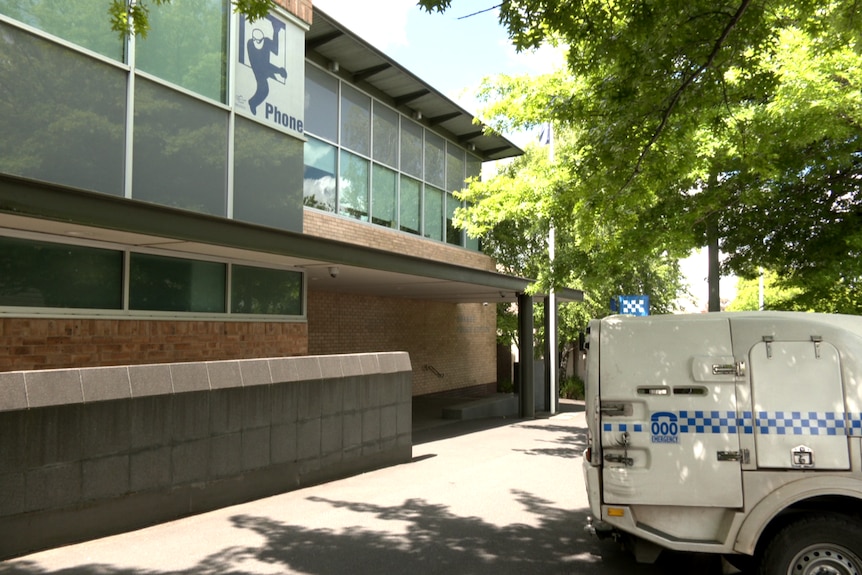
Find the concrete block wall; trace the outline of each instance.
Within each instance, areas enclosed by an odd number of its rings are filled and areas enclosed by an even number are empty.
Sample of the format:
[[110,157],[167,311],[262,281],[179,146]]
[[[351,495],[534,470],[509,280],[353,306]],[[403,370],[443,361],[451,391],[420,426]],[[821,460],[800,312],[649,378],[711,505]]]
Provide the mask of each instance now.
[[477,304],[457,304],[401,298],[389,298],[308,290],[309,352],[314,354],[359,353],[375,350],[403,350],[409,353],[413,368],[413,395],[451,392],[469,388],[472,396],[477,388],[484,388],[492,392],[496,389],[496,306]]
[[412,456],[411,363],[405,352],[126,366],[0,373],[0,559],[136,528],[410,460]]

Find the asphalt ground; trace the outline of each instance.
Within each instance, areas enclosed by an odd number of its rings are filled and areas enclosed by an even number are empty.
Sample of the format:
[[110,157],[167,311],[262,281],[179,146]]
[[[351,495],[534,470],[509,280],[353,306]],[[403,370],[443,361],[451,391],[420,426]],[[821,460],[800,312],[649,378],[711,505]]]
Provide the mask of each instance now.
[[563,574],[644,575],[694,573],[698,575],[721,574],[719,562],[713,557],[666,554],[656,565],[640,565],[613,541],[599,541],[584,530],[588,513],[581,464],[586,435],[582,403],[562,400],[559,413],[528,419],[499,418],[463,421],[442,420],[439,410],[453,399],[418,400],[414,407],[414,444],[412,462],[131,532],[0,562],[0,575],[63,574],[134,575],[194,574],[219,575],[308,574],[325,575],[399,573],[410,574]]

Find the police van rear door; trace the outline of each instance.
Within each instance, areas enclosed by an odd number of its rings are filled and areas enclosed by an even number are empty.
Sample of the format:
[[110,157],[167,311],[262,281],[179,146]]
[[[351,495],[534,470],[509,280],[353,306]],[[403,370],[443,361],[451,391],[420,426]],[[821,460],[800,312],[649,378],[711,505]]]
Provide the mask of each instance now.
[[605,503],[712,507],[740,507],[742,503],[741,464],[743,457],[739,443],[739,423],[736,404],[736,384],[739,368],[733,356],[728,319],[718,316],[662,316],[640,317],[616,316],[603,320],[600,332],[600,415],[603,497]]
[[808,341],[781,341],[779,337],[766,336],[750,349],[750,355],[756,461],[759,468],[845,470],[850,468],[850,460],[845,415],[840,356],[835,346],[814,334]]

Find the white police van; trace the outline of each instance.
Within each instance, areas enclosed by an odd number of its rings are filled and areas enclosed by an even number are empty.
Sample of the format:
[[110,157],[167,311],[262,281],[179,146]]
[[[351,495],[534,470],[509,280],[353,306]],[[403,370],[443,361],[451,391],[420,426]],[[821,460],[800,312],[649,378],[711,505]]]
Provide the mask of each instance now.
[[786,312],[754,312],[636,317],[613,316],[591,322],[588,336],[586,398],[589,444],[584,457],[584,469],[592,516],[591,527],[599,535],[614,534],[630,543],[638,561],[653,562],[662,549],[723,554],[731,564],[753,566],[763,575],[807,575],[862,574],[862,317]]

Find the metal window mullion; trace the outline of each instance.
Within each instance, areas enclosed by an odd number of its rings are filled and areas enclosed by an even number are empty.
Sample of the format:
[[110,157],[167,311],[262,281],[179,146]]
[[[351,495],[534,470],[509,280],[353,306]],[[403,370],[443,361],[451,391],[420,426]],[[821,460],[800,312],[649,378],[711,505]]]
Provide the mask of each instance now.
[[401,232],[401,182],[402,178],[401,165],[401,133],[402,115],[396,111],[396,117],[397,121],[396,130],[396,150],[395,167],[396,179],[395,192],[396,196],[395,201],[395,229]]
[[130,311],[130,300],[131,282],[130,265],[131,251],[128,249],[123,250],[123,274],[122,287],[123,291],[122,298],[122,309],[125,313]]
[[233,264],[230,262],[225,262],[226,269],[225,272],[225,283],[226,281],[225,290],[225,313],[230,316],[233,312],[231,303],[232,301],[232,282]]
[[227,163],[225,176],[227,180],[226,184],[226,217],[233,220],[234,204],[234,194],[235,154],[234,150],[235,142],[235,124],[236,120],[235,99],[235,87],[236,64],[238,56],[235,39],[238,34],[238,28],[239,16],[234,14],[229,18],[227,49],[227,72],[226,103],[229,109],[227,141]]
[[421,160],[420,169],[421,173],[419,179],[420,185],[419,204],[420,202],[419,220],[419,235],[424,238],[427,237],[425,233],[425,213],[426,205],[425,190],[426,186],[425,177],[426,171],[425,167],[426,155],[426,140],[424,127],[422,127],[421,136],[421,147],[420,145]]
[[128,59],[127,63],[129,67],[127,82],[126,107],[126,113],[124,183],[123,197],[130,199],[132,196],[133,174],[134,113],[135,91],[135,79],[136,71],[135,67],[136,49],[135,34],[129,34],[127,41],[127,51]]

